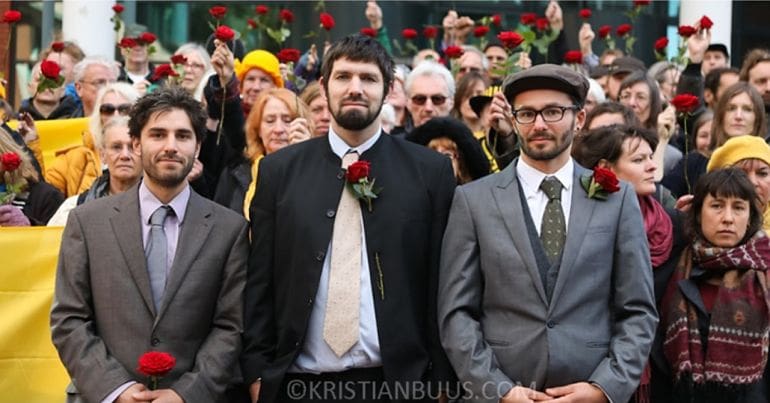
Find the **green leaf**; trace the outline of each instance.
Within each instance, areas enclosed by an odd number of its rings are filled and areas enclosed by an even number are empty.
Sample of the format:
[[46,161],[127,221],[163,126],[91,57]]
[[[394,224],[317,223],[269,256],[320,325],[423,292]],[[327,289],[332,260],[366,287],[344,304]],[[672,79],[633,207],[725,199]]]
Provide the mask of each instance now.
[[536,33],[530,30],[524,32],[520,32],[520,33],[524,39],[525,42],[529,44],[536,40]]

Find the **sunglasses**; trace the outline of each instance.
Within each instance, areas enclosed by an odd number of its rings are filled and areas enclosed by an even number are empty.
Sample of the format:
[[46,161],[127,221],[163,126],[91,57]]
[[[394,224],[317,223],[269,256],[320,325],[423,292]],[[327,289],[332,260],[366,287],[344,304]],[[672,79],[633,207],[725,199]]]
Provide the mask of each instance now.
[[430,97],[423,95],[417,95],[410,98],[412,102],[417,105],[424,105],[427,101],[429,97],[432,103],[432,104],[438,106],[443,105],[446,101],[448,97],[441,95],[431,95]]
[[99,110],[101,114],[106,115],[111,115],[118,111],[122,115],[127,115],[131,108],[131,104],[126,103],[117,105],[118,106],[111,104],[107,103],[101,105]]

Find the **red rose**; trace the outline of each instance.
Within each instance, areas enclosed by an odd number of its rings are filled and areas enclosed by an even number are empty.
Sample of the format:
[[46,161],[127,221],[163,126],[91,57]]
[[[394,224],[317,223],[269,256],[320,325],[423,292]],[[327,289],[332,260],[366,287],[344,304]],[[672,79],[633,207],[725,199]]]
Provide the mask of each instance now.
[[2,22],[9,23],[15,23],[21,20],[22,16],[21,12],[20,12],[16,10],[9,10],[4,12]]
[[139,358],[137,371],[147,376],[151,376],[160,377],[165,375],[172,370],[175,365],[176,361],[175,357],[168,353],[153,351],[145,353]]
[[458,46],[448,46],[445,50],[444,52],[447,57],[451,59],[455,59],[460,57],[462,56],[464,52],[462,48]]
[[227,8],[224,6],[214,6],[209,9],[209,14],[214,18],[218,20],[224,18],[227,11]]
[[618,26],[616,30],[616,34],[620,37],[622,37],[626,35],[632,30],[632,26],[629,24],[622,24]]
[[346,178],[349,183],[358,183],[359,180],[368,178],[370,170],[370,162],[363,160],[359,160],[355,162],[348,166],[346,174]]
[[256,29],[257,27],[257,22],[252,18],[248,18],[247,21],[248,26],[252,29]]
[[609,25],[602,25],[598,30],[598,37],[602,39],[604,39],[608,37],[612,30],[612,27]]
[[113,4],[112,10],[117,14],[119,14],[123,12],[124,10],[124,6],[121,4],[115,4],[114,6]]
[[407,29],[403,29],[401,34],[404,39],[408,40],[412,40],[417,38],[418,34],[416,30],[409,28],[405,28]]
[[688,38],[697,32],[697,31],[694,27],[686,25],[683,25],[678,27],[678,34],[684,38]]
[[286,23],[292,23],[294,20],[294,16],[293,12],[287,9],[281,9],[279,13],[279,18]]
[[473,32],[474,37],[480,38],[481,37],[485,36],[489,31],[489,27],[483,25],[475,28]]
[[320,24],[322,28],[328,31],[332,29],[335,25],[335,21],[333,17],[329,13],[323,12],[320,15]]
[[51,43],[51,49],[55,52],[62,52],[65,48],[65,44],[62,42],[55,42]]
[[570,50],[565,53],[564,57],[564,61],[565,63],[576,64],[581,64],[582,62],[583,56],[581,51],[577,50]]
[[299,61],[301,54],[298,49],[290,48],[284,48],[279,51],[276,56],[281,63],[287,63],[291,62],[295,63]]
[[670,102],[675,108],[677,112],[684,113],[688,113],[693,111],[699,106],[700,102],[698,97],[692,94],[688,93],[684,93],[675,96]]
[[536,22],[535,23],[536,29],[540,31],[545,31],[550,26],[549,22],[547,18],[537,18]]
[[667,37],[660,37],[654,44],[654,49],[659,52],[663,52],[667,47],[669,43],[669,41]]
[[156,35],[150,32],[144,32],[138,36],[138,41],[146,45],[148,45],[154,43],[157,39]]
[[268,12],[268,7],[264,5],[257,5],[255,10],[258,15],[266,15]]
[[601,186],[603,190],[609,193],[613,193],[620,190],[619,182],[614,172],[609,169],[600,167],[596,167],[594,170],[594,181]]
[[365,27],[360,29],[360,32],[362,35],[374,38],[377,36],[377,31],[373,28],[369,27]]
[[700,20],[700,24],[699,24],[701,29],[711,29],[714,23],[713,22],[708,16],[704,15]]
[[589,9],[581,9],[579,12],[579,16],[583,19],[587,20],[588,19],[592,16],[592,11]]
[[124,37],[120,42],[118,46],[122,48],[130,49],[137,46],[137,41],[133,38],[128,37]]
[[178,77],[179,75],[172,67],[170,64],[161,64],[161,65],[156,66],[151,80],[155,81],[169,77]]
[[521,24],[526,25],[531,25],[536,23],[537,17],[536,13],[522,13],[520,20]]
[[61,70],[59,64],[53,61],[46,60],[41,63],[40,68],[42,75],[46,78],[53,80],[58,80]]
[[499,14],[495,14],[491,16],[491,20],[492,24],[498,27],[501,26],[501,15]]
[[236,33],[229,27],[225,25],[220,25],[215,31],[215,35],[216,39],[221,40],[219,41],[227,42],[233,39]]
[[18,154],[14,152],[6,152],[0,157],[1,161],[0,165],[2,165],[2,169],[7,172],[11,172],[17,170],[21,163],[21,160]]
[[502,43],[505,48],[509,49],[513,49],[519,46],[525,39],[517,32],[513,31],[503,31],[498,34],[497,37]]
[[172,56],[171,56],[170,60],[172,65],[182,65],[186,64],[187,60],[185,56],[180,54],[176,54]]
[[434,39],[437,37],[438,33],[438,28],[434,26],[428,26],[423,29],[423,36],[428,39]]
[[633,3],[633,5],[637,7],[646,6],[650,4],[651,2],[651,0],[634,0]]

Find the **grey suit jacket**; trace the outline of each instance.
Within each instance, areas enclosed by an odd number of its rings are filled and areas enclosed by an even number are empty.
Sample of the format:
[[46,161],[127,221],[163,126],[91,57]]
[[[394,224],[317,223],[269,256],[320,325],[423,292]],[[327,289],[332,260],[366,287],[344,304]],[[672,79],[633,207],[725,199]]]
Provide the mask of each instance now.
[[243,292],[248,246],[246,221],[240,216],[203,198],[192,191],[179,237],[174,262],[169,274],[162,304],[157,313],[153,303],[142,239],[137,185],[127,192],[84,204],[71,212],[63,234],[56,276],[55,296],[51,314],[52,339],[75,387],[85,402],[99,402],[119,386],[131,380],[147,384],[147,378],[136,372],[138,357],[150,350],[168,352],[176,357],[176,367],[159,381],[158,388],[172,388],[187,402],[213,402],[221,400],[227,385],[232,382],[241,345]]
[[597,383],[614,403],[627,402],[637,386],[649,352],[657,323],[650,258],[637,198],[633,188],[625,184],[605,201],[588,198],[580,183],[580,176],[590,172],[576,164],[568,231],[560,268],[550,303],[547,299],[525,224],[514,162],[501,172],[457,188],[442,248],[438,309],[442,343],[460,379],[473,395],[470,400],[495,402],[516,383],[538,390],[583,381]]

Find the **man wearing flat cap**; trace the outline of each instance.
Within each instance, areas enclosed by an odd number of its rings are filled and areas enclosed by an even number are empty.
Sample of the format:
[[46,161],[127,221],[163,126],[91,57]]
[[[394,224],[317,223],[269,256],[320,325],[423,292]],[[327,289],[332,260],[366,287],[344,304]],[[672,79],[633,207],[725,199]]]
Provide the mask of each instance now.
[[585,121],[583,106],[588,88],[587,79],[568,68],[545,63],[508,77],[504,83],[504,95],[512,108],[513,126],[520,144],[521,156],[500,172],[456,188],[442,249],[438,307],[441,342],[471,402],[527,402],[545,400],[625,403],[632,397],[642,378],[657,323],[650,258],[635,190],[627,184],[606,185],[599,195],[587,192],[595,173],[576,164],[570,156],[572,139]]

